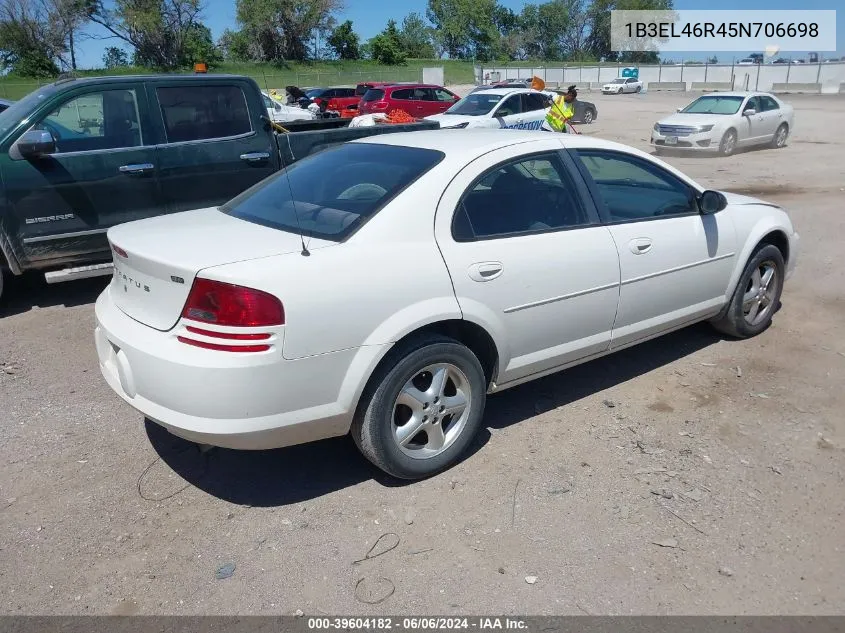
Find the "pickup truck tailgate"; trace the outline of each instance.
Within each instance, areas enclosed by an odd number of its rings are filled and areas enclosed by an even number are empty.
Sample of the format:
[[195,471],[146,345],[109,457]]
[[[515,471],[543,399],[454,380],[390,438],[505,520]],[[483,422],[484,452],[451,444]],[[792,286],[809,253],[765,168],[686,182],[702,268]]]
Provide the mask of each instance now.
[[[115,268],[111,289],[112,300],[128,316],[148,326],[163,331],[171,329],[178,321],[196,275],[204,268],[298,251],[302,248],[299,235],[258,225],[233,217],[212,208],[173,214],[116,226],[108,232]],[[327,241],[311,240],[308,248],[318,248],[333,244]]]

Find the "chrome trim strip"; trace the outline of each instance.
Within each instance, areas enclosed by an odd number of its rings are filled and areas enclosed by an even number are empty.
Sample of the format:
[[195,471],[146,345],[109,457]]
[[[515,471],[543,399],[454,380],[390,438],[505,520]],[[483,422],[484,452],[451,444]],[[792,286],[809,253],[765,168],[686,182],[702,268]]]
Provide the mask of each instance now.
[[661,271],[622,281],[622,286],[629,284],[658,277],[667,274],[669,274],[706,264],[715,262],[733,257],[736,253],[732,252],[727,254],[703,260]]
[[77,237],[81,237],[106,233],[109,230],[104,228],[102,229],[95,229],[50,235],[25,238],[22,240],[24,244],[30,244],[56,240],[69,239]]
[[541,300],[504,309],[504,313],[511,313],[531,308],[545,305],[560,301],[577,297],[618,287],[620,283],[617,282],[601,286],[551,298]]

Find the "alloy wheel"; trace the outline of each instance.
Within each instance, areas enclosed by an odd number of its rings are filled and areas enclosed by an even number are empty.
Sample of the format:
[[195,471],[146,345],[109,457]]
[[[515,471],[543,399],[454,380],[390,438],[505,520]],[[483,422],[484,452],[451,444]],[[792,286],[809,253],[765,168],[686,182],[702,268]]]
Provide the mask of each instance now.
[[743,298],[742,310],[746,323],[755,326],[767,319],[774,308],[775,299],[778,289],[778,273],[775,263],[769,259],[760,263],[752,274]]

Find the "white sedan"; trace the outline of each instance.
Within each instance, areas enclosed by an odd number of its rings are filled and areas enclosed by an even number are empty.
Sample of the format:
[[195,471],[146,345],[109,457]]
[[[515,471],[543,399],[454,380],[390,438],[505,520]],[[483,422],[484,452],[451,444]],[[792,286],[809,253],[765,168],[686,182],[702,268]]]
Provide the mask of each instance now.
[[426,117],[427,120],[437,121],[442,129],[459,128],[500,128],[534,130],[539,130],[545,120],[548,109],[556,94],[549,92],[523,88],[506,88],[484,89],[471,93],[453,105],[443,113]]
[[638,93],[642,92],[643,82],[635,78],[627,77],[629,78],[617,78],[602,86],[602,94]]
[[310,111],[296,106],[292,106],[285,104],[266,93],[262,92],[262,96],[269,118],[273,121],[279,123],[304,120],[312,120],[316,118],[314,114]]
[[722,92],[704,95],[676,113],[654,124],[650,141],[658,152],[667,149],[706,152],[717,152],[723,155],[729,155],[739,148],[766,145],[776,149],[784,146],[793,128],[794,118],[794,108],[770,93],[746,92]]
[[367,459],[397,478],[420,478],[442,470],[458,461],[482,425],[486,396],[705,319],[732,336],[749,337],[765,331],[778,308],[784,283],[796,266],[798,237],[785,210],[749,197],[707,190],[676,169],[636,149],[587,136],[489,130],[439,131],[385,134],[344,144],[305,158],[218,208],[190,211],[119,225],[107,233],[114,253],[115,277],[96,302],[96,346],[103,377],[117,394],[146,417],[195,442],[239,449],[268,449],[350,433]]

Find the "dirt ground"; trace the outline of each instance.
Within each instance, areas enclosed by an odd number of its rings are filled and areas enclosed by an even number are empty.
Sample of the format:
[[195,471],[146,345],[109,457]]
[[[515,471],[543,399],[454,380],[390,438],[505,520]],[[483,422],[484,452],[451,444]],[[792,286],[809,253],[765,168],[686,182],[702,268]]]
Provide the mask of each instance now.
[[[94,301],[106,278],[50,287],[31,279],[14,284],[0,322],[0,611],[13,614],[418,614],[842,614],[845,603],[845,494],[845,269],[842,265],[845,126],[845,98],[792,96],[798,125],[786,149],[744,152],[730,158],[672,157],[665,159],[709,186],[755,195],[787,206],[802,237],[799,264],[771,330],[743,343],[722,339],[704,324],[490,398],[483,431],[469,457],[454,469],[421,483],[397,483],[369,466],[346,438],[258,454],[214,449],[206,454],[152,426],[110,392],[99,373],[92,336]],[[648,148],[649,130],[658,117],[688,102],[690,95],[654,94],[616,96],[580,95],[598,105],[598,121],[582,131]],[[227,563],[236,566],[230,577],[216,580],[216,570]]]

